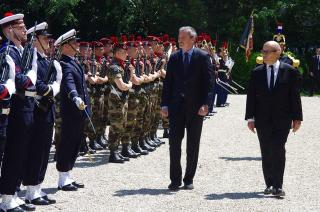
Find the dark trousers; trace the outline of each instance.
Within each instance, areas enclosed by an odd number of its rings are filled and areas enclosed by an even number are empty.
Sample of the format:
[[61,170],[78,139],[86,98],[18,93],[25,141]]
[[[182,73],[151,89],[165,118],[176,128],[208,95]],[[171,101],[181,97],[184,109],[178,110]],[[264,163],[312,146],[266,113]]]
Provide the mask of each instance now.
[[25,162],[28,156],[28,148],[31,141],[30,137],[32,132],[33,118],[33,112],[11,111],[8,119],[7,136],[7,140],[3,159],[3,163],[1,169],[1,179],[0,188],[1,194],[13,195],[16,191],[17,186],[19,186],[21,180],[23,175],[25,166]]
[[193,179],[195,175],[197,166],[199,150],[200,139],[201,135],[203,121],[203,117],[196,114],[188,114],[185,108],[181,108],[181,109],[173,114],[170,114],[169,122],[170,126],[169,144],[170,146],[170,175],[171,183],[177,185],[181,185],[182,178],[181,157],[181,145],[184,134],[186,127],[187,133],[187,163],[185,175],[183,180],[185,184],[193,183]]
[[275,129],[271,127],[269,128],[261,128],[257,129],[258,139],[259,137],[260,146],[262,157],[262,165],[263,173],[265,181],[267,187],[272,186],[276,188],[282,188],[283,182],[283,176],[284,174],[286,157],[285,154],[286,153],[285,146],[290,129]]
[[52,146],[53,127],[53,123],[49,123],[39,117],[35,114],[34,121],[34,125],[32,135],[32,141],[28,147],[29,151],[29,155],[27,161],[23,179],[23,185],[27,186],[30,185],[34,186],[40,184],[44,181],[45,175],[47,169],[50,152],[51,144]]
[[208,108],[210,113],[211,113],[213,112],[215,100],[216,94],[217,85],[215,85],[217,84],[213,85],[209,95],[209,108]]
[[314,75],[315,76],[311,77],[311,81],[310,94],[308,95],[313,96],[314,94],[314,93],[320,90],[320,71],[316,71],[315,70]]
[[5,151],[6,137],[7,120],[7,115],[0,115],[0,169],[1,167],[2,162],[4,151]]
[[73,169],[76,160],[78,155],[81,143],[83,136],[85,123],[85,119],[80,120],[78,119],[74,120],[71,118],[63,119],[63,117],[62,116],[61,131],[61,141],[58,147],[57,152],[57,160],[56,167],[59,172],[67,172]]

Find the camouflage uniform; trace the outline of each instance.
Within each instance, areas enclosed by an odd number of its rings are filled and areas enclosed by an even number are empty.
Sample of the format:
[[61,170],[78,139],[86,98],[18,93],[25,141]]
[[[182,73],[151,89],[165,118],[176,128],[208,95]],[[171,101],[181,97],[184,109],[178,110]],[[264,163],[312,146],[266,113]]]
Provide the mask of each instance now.
[[55,128],[54,135],[54,139],[55,149],[57,149],[60,143],[61,137],[61,122],[60,105],[60,94],[57,94],[56,98],[55,96],[55,111],[56,109],[55,119],[54,130]]
[[110,65],[108,73],[109,83],[110,83],[111,91],[109,94],[108,103],[109,108],[108,109],[108,118],[110,122],[109,135],[109,149],[112,151],[117,151],[120,143],[125,132],[126,122],[127,118],[128,102],[128,96],[127,92],[122,91],[118,89],[114,79],[119,79],[124,77],[124,67],[121,66],[117,60],[113,60]]

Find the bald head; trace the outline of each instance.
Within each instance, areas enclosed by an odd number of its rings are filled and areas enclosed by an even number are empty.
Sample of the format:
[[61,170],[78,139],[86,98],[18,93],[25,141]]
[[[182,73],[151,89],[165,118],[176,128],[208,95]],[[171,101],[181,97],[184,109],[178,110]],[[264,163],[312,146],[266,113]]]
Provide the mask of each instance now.
[[270,65],[274,64],[280,57],[281,53],[281,49],[280,45],[277,42],[273,41],[267,41],[263,46],[263,51],[262,49],[263,56],[263,60],[265,64]]
[[279,43],[278,43],[275,41],[269,41],[265,43],[264,46],[267,46],[274,49],[274,50],[281,51],[281,47],[280,47]]

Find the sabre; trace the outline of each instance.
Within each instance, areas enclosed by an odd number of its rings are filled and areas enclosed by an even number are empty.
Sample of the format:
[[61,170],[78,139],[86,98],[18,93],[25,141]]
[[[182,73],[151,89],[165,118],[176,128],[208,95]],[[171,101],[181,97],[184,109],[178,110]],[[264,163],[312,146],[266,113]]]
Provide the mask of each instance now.
[[235,93],[236,94],[238,94],[237,89],[233,87],[229,84],[225,82],[221,81],[218,77],[217,81],[218,79],[219,84],[222,84],[232,89]]
[[237,86],[243,90],[245,90],[245,88],[233,80],[231,82],[235,84]]
[[219,79],[216,79],[216,83],[222,88],[231,94],[237,94],[231,91],[221,84],[220,83],[218,80]]
[[96,135],[96,131],[91,119],[87,111],[86,110],[85,108],[84,111],[86,115],[89,120],[90,124],[95,135]]

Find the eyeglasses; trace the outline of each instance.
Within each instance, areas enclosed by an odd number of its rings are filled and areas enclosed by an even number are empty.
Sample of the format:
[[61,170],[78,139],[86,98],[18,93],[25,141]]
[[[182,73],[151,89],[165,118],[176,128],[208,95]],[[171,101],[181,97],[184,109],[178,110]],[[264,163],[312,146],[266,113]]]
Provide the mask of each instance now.
[[261,53],[265,55],[268,54],[273,53],[278,51],[276,50],[261,50]]

